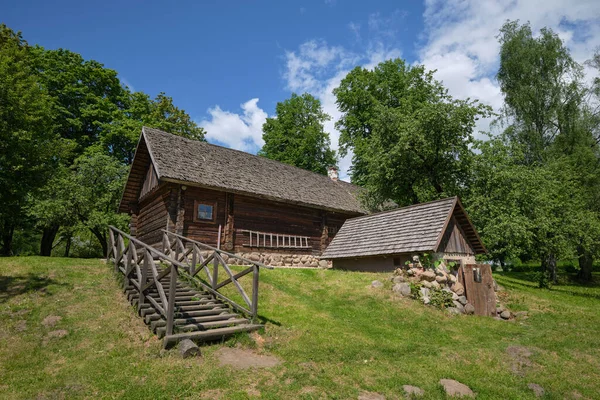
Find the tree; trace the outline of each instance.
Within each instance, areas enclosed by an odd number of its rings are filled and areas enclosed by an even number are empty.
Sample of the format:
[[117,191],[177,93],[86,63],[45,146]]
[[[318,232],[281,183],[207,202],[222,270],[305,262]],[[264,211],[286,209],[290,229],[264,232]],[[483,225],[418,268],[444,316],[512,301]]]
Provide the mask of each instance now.
[[53,116],[57,131],[63,139],[74,143],[74,150],[67,162],[69,164],[89,146],[96,144],[113,119],[114,114],[122,107],[127,99],[127,91],[121,84],[116,71],[106,68],[99,62],[92,60],[86,60],[79,54],[64,49],[50,50],[37,46],[33,50],[37,74],[40,81],[54,101]]
[[112,157],[90,149],[76,160],[72,168],[74,173],[71,177],[72,197],[73,195],[72,206],[80,225],[90,230],[97,239],[102,248],[103,255],[106,256],[108,248],[107,238],[109,225],[115,225],[121,228],[127,227],[128,216],[116,213],[116,211],[127,176],[128,167]]
[[500,32],[499,40],[501,45],[499,70],[497,76],[505,101],[503,115],[510,125],[506,132],[513,140],[525,146],[525,161],[529,164],[542,163],[551,155],[548,150],[560,136],[566,137],[573,134],[579,120],[583,95],[581,83],[582,69],[571,57],[569,51],[559,37],[551,29],[545,28],[541,29],[539,37],[534,37],[529,24],[519,25],[519,21],[511,21],[504,24]]
[[142,127],[149,126],[191,139],[204,141],[205,131],[183,110],[175,106],[172,98],[161,93],[154,99],[142,92],[128,93],[122,108],[115,112],[111,121],[106,125],[100,141],[103,148],[117,159],[127,164],[131,164]]
[[591,223],[597,218],[584,207],[586,189],[579,184],[578,176],[569,158],[558,158],[536,167],[531,167],[524,162],[529,150],[526,146],[513,142],[505,134],[477,144],[479,152],[475,157],[472,186],[467,201],[467,208],[493,258],[503,264],[506,260],[530,254],[541,261],[544,268],[540,283],[545,286],[548,279],[556,282],[556,270],[555,266],[557,259],[571,259],[576,253],[577,238],[582,236],[584,230],[592,228]]
[[331,149],[329,136],[324,130],[323,123],[330,120],[330,116],[323,112],[320,101],[307,93],[300,96],[294,93],[290,98],[276,105],[276,117],[267,119],[263,126],[263,138],[265,143],[258,155],[325,175],[328,167],[337,164],[335,152]]
[[31,49],[21,36],[2,24],[0,28],[0,185],[0,225],[2,245],[1,255],[10,255],[12,251],[12,241],[14,230],[23,219],[24,205],[29,194],[43,186],[55,166],[52,150],[56,142],[51,119],[51,99],[42,87],[33,71]]
[[[582,272],[581,277],[587,280],[591,279],[591,266],[600,246],[597,227],[600,223],[600,208],[598,204],[600,189],[598,176],[600,171],[598,141],[594,136],[598,129],[598,120],[585,100],[586,90],[582,83],[582,68],[572,59],[568,50],[560,38],[551,29],[543,28],[538,37],[534,37],[529,24],[520,25],[517,21],[508,22],[502,27],[499,39],[501,46],[498,80],[505,99],[503,119],[508,125],[505,135],[512,144],[523,149],[523,158],[512,160],[529,168],[533,174],[541,179],[548,179],[544,171],[554,171],[553,182],[559,180],[564,187],[575,187],[568,202],[562,208],[569,208],[568,220],[556,221],[559,227],[570,226],[572,220],[577,220],[587,229],[575,229],[571,231],[570,247],[576,248]],[[544,246],[555,238],[563,238],[562,233],[548,231],[545,235],[537,236],[539,247],[550,253],[539,255],[543,265],[547,267],[552,279],[556,280],[556,255],[552,251],[561,251],[559,247]],[[567,218],[567,213],[557,213]]]
[[382,62],[372,70],[358,67],[351,71],[334,91],[338,105],[343,114],[336,125],[341,133],[340,137],[341,155],[353,150],[352,181],[367,188],[369,203],[380,204],[390,199],[401,205],[413,204],[460,193],[467,183],[472,152],[470,146],[473,140],[472,132],[478,118],[490,115],[490,109],[474,101],[453,99],[440,83],[434,80],[432,71],[427,72],[423,66],[410,67],[401,59]]

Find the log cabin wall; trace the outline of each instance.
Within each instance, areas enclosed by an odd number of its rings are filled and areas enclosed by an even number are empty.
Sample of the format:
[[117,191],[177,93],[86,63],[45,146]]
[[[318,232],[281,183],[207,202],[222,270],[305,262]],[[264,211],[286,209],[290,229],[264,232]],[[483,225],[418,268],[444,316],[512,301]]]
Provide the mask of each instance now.
[[[188,186],[183,191],[183,185],[163,182],[141,198],[139,202],[136,220],[136,236],[146,243],[159,248],[162,244],[162,229],[178,232],[191,239],[216,247],[221,226],[221,248],[237,253],[276,254],[318,257],[333,238],[345,220],[353,216],[279,202],[197,187]],[[249,235],[244,230],[277,234],[308,237],[309,248],[285,248],[277,249],[260,246],[249,246]],[[213,206],[213,219],[209,221],[197,218],[197,208],[199,204],[207,204]]]
[[172,189],[171,185],[162,183],[150,193],[139,200],[139,213],[136,219],[136,237],[145,243],[157,247],[162,243],[162,229],[166,229],[170,221],[169,210],[168,208],[172,194]]
[[[212,246],[217,246],[219,226],[221,226],[221,232],[222,244],[224,237],[224,229],[226,222],[226,193],[218,191],[196,187],[188,187],[183,193],[183,203],[185,212],[184,217],[184,222],[183,235],[189,238],[206,244]],[[211,221],[205,221],[196,219],[195,208],[199,203],[209,204],[214,206],[214,219]]]
[[[242,253],[253,252],[263,252],[287,254],[305,254],[320,255],[323,249],[322,244],[328,245],[337,231],[346,219],[354,216],[328,212],[317,209],[257,198],[196,187],[188,187],[184,193],[185,223],[183,234],[191,239],[213,246],[217,245],[219,226],[221,226],[221,249]],[[310,249],[276,249],[260,247],[249,247],[249,234],[242,232],[246,230],[284,235],[307,236]],[[197,204],[210,204],[215,206],[215,217],[213,221],[203,221],[195,218]],[[328,228],[327,236],[323,242],[324,217]],[[172,209],[174,216],[176,207]],[[176,202],[174,197],[171,202]]]

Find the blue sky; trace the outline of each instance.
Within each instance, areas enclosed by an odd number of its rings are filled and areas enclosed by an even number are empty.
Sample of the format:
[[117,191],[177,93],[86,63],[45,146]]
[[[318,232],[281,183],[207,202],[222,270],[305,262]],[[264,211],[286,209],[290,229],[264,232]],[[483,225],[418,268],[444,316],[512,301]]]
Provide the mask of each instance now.
[[[476,98],[496,108],[500,106],[502,99],[494,77],[497,67],[498,46],[495,37],[501,24],[507,19],[530,20],[535,30],[547,25],[556,30],[567,43],[578,61],[585,61],[600,44],[600,1],[584,0],[435,0],[417,1],[349,1],[337,0],[248,2],[188,1],[169,2],[159,1],[22,1],[14,2],[2,0],[0,19],[13,29],[20,30],[29,42],[53,49],[62,47],[80,53],[87,59],[94,59],[118,71],[122,80],[135,90],[141,90],[153,96],[162,91],[173,97],[175,102],[206,128],[210,141],[254,153],[262,145],[261,128],[265,118],[273,114],[276,103],[288,97],[292,91],[309,92],[320,98],[325,109],[334,119],[326,125],[336,149],[338,134],[333,125],[339,115],[331,91],[351,68],[358,65],[371,67],[388,58],[403,57],[410,63],[423,63],[429,68],[438,70],[437,75],[455,96]],[[343,175],[351,163],[347,157],[339,162]],[[488,121],[482,121],[478,128],[486,130]]]

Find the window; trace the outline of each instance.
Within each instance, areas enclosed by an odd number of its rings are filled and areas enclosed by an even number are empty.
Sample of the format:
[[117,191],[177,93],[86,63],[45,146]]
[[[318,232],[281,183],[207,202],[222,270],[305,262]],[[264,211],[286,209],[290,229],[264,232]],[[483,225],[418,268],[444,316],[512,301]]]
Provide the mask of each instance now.
[[194,219],[198,221],[209,222],[215,222],[216,207],[216,203],[200,202],[195,201],[195,205],[194,214]]

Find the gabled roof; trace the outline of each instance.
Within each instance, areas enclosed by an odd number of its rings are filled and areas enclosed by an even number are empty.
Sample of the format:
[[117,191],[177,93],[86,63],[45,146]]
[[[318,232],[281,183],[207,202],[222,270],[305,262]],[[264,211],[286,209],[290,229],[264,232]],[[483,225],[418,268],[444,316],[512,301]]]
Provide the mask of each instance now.
[[348,219],[343,225],[321,257],[326,259],[345,258],[425,252],[438,252],[445,231],[453,215],[476,254],[485,253],[485,248],[458,198],[453,197],[440,200],[410,206],[379,213]]
[[242,194],[339,212],[354,214],[366,214],[357,197],[359,187],[343,181],[333,181],[329,177],[308,171],[259,156],[199,141],[188,139],[144,126],[119,210],[123,212],[128,211],[128,204],[137,200],[144,176],[138,172],[146,169],[151,160],[160,181],[183,183],[190,185]]

